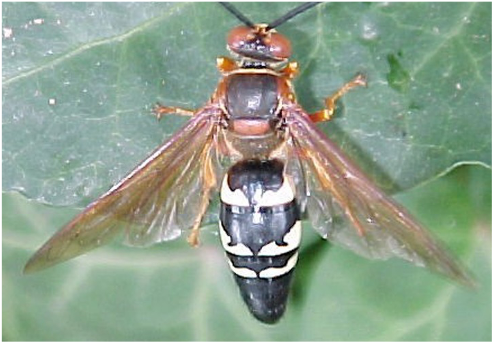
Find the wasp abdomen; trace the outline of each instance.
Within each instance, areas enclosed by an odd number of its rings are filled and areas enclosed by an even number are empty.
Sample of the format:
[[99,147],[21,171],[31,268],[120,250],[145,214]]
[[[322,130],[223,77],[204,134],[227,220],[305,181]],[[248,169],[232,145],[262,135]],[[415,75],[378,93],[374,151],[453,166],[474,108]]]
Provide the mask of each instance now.
[[283,175],[284,164],[278,160],[253,160],[238,161],[229,171],[223,182],[221,193],[220,236],[241,294],[249,309],[256,318],[267,323],[276,322],[284,313],[293,272],[298,256],[298,250],[301,238],[301,226],[298,207],[291,184]]

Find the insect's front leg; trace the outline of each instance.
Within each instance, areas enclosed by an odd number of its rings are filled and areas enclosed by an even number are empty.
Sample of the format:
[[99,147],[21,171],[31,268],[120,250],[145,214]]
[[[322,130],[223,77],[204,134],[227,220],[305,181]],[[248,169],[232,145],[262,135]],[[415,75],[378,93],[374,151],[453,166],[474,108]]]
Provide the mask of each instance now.
[[320,111],[314,113],[310,115],[311,121],[316,122],[327,121],[331,119],[335,111],[336,107],[336,101],[349,91],[357,87],[362,86],[366,87],[367,83],[366,76],[362,74],[357,74],[352,80],[345,84],[339,89],[330,96],[325,99],[325,103],[326,107]]
[[299,73],[299,66],[298,62],[293,61],[293,62],[288,63],[286,67],[281,70],[281,73],[286,77],[291,80],[295,78]]
[[226,74],[239,68],[236,62],[232,59],[227,57],[221,56],[222,57],[218,57],[216,61],[216,65],[218,69],[222,74]]
[[194,110],[186,109],[178,107],[166,106],[160,105],[162,104],[157,103],[153,109],[152,111],[158,119],[159,121],[164,115],[169,114],[176,114],[186,116],[193,116],[195,112]]

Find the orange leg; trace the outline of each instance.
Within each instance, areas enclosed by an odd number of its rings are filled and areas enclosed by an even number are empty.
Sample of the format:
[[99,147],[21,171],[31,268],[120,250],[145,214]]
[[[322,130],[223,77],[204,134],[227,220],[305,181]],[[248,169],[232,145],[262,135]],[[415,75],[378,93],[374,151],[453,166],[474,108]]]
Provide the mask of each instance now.
[[153,109],[153,112],[159,120],[165,115],[168,114],[176,114],[186,116],[193,116],[195,112],[196,111],[177,107],[164,106],[158,103]]
[[282,73],[289,79],[294,79],[294,78],[299,72],[299,66],[297,62],[290,62],[285,68],[281,70],[281,74]]
[[341,88],[325,99],[325,103],[326,107],[322,110],[314,113],[310,115],[311,121],[316,122],[327,121],[331,119],[334,114],[336,107],[336,101],[349,91],[354,88],[361,86],[367,86],[366,77],[362,74],[358,74],[351,81],[343,85]]
[[216,65],[219,71],[223,74],[230,72],[236,69],[238,69],[238,67],[235,61],[234,60],[227,57],[218,57],[216,61]]
[[209,149],[206,148],[201,162],[203,166],[203,175],[201,176],[204,182],[203,187],[203,191],[201,195],[201,200],[199,212],[194,222],[190,233],[187,239],[188,243],[193,247],[197,247],[199,244],[199,240],[200,226],[209,204],[211,191],[213,190],[216,185],[216,179],[211,160],[209,154]]

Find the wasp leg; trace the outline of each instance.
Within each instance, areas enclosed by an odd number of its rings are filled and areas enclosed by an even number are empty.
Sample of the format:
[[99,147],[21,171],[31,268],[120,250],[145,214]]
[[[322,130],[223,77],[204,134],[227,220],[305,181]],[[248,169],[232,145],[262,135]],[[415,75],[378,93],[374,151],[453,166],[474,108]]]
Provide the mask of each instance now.
[[213,190],[216,185],[216,180],[212,165],[212,163],[209,155],[209,151],[206,151],[203,158],[201,159],[204,167],[202,177],[204,181],[203,190],[201,196],[200,207],[199,212],[194,222],[190,233],[187,239],[188,243],[193,247],[197,247],[199,244],[199,239],[200,227],[202,219],[205,214],[209,204],[211,191]]
[[293,61],[293,62],[288,63],[288,65],[284,68],[281,71],[281,73],[289,79],[293,79],[298,75],[299,71],[299,66],[298,62]]
[[367,87],[367,81],[365,75],[361,74],[357,74],[352,80],[342,86],[341,88],[325,99],[325,103],[326,107],[322,110],[314,113],[310,115],[311,121],[316,122],[327,121],[331,119],[335,111],[336,107],[336,101],[349,91],[354,88],[361,86]]
[[236,69],[238,69],[238,67],[235,61],[234,60],[227,57],[218,57],[216,61],[216,65],[219,71],[223,74],[229,73],[230,72]]
[[153,112],[159,120],[165,115],[168,114],[176,114],[186,116],[193,116],[195,112],[194,110],[186,109],[178,107],[164,106],[158,103],[157,103],[155,107],[153,108]]

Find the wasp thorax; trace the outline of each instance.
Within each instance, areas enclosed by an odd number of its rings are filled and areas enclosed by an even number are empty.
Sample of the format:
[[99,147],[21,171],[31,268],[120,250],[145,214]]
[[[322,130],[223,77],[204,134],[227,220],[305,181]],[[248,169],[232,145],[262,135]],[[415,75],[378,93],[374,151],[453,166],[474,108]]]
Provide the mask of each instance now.
[[263,24],[256,24],[253,28],[246,26],[240,26],[231,30],[228,36],[227,41],[228,48],[235,53],[241,56],[256,59],[263,61],[281,61],[290,57],[291,53],[291,43],[287,38],[277,32],[273,29],[268,30],[267,25]]

